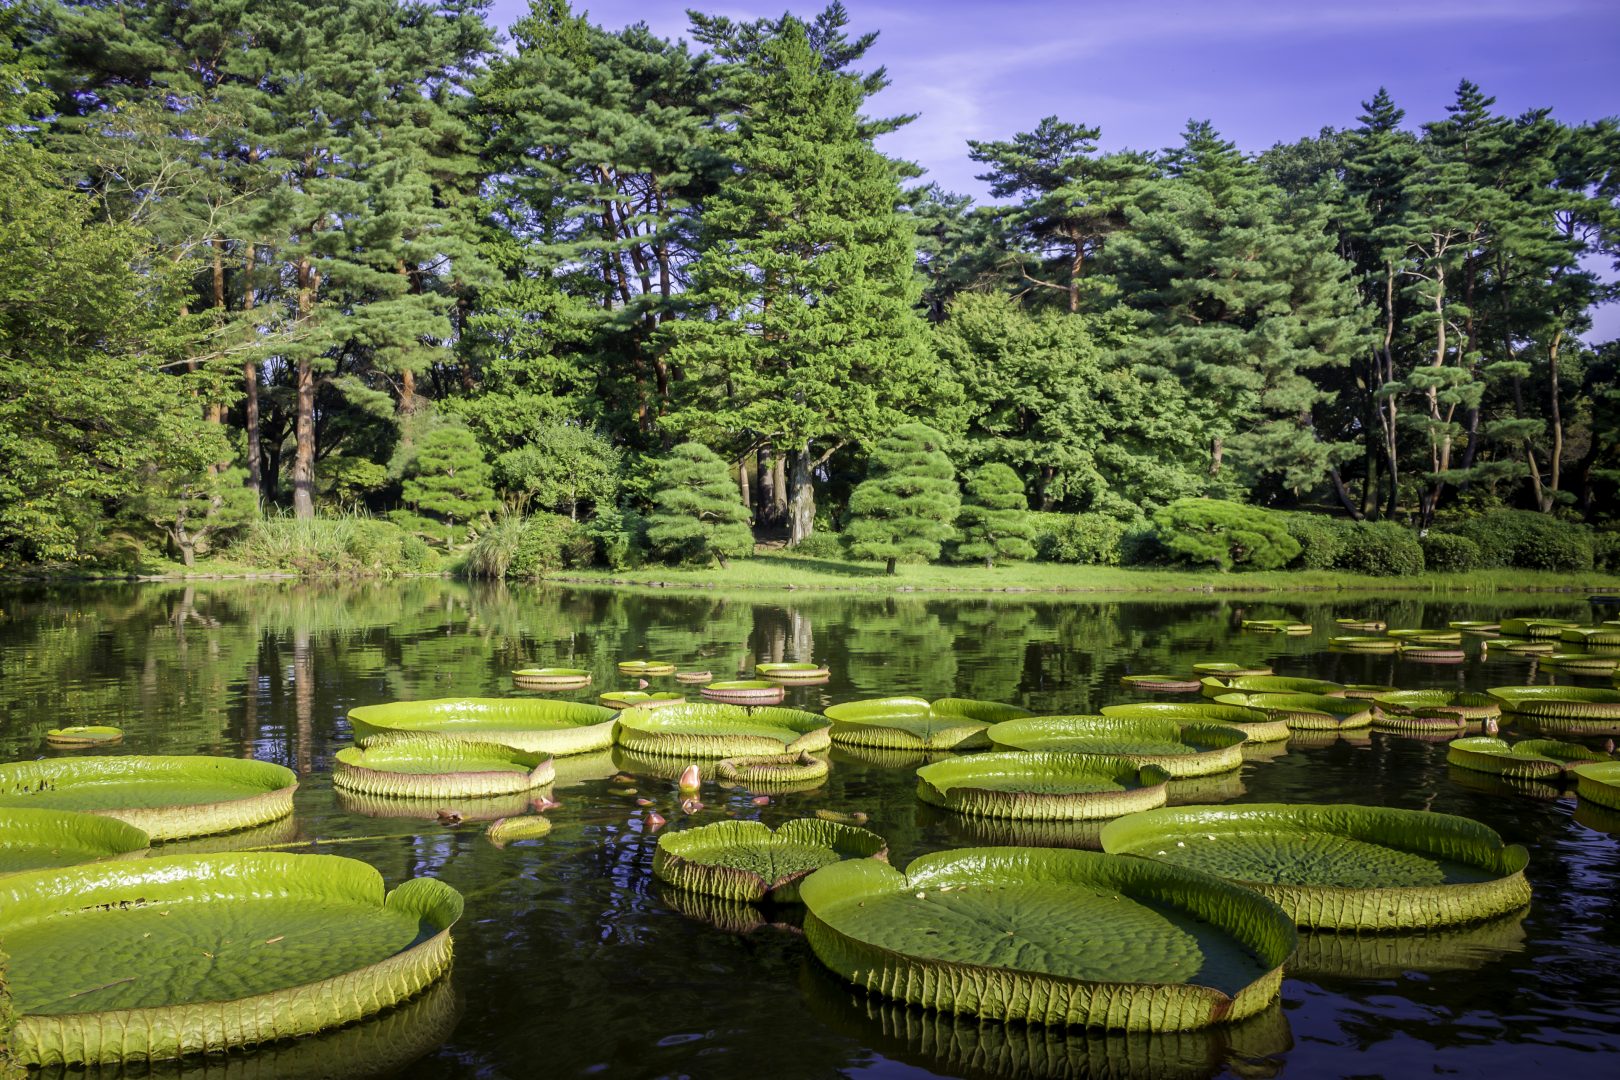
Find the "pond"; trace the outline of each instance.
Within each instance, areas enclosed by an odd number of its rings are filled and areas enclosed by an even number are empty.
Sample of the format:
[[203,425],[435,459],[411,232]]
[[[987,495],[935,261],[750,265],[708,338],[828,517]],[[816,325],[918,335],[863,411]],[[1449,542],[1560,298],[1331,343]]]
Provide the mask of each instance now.
[[[1474,643],[1464,664],[1426,664],[1390,655],[1328,652],[1333,617],[1363,616],[1412,627],[1534,613],[1586,621],[1608,617],[1571,594],[1469,599],[1313,595],[1259,600],[1202,594],[1152,599],[991,600],[933,595],[717,594],[485,587],[430,580],[393,584],[226,583],[12,588],[0,593],[0,761],[41,757],[47,728],[109,723],[126,729],[123,747],[77,753],[203,753],[254,757],[287,765],[300,775],[294,818],[246,834],[189,843],[209,850],[320,838],[345,841],[326,850],[369,861],[393,884],[418,874],[440,877],[467,897],[451,980],[400,1011],[316,1040],[263,1049],[206,1075],[576,1076],[1371,1076],[1545,1072],[1565,1077],[1612,1075],[1620,1040],[1620,833],[1567,798],[1540,800],[1493,790],[1482,775],[1447,771],[1444,744],[1377,732],[1310,740],[1201,789],[1203,800],[1353,802],[1464,814],[1529,847],[1534,900],[1527,915],[1418,939],[1308,935],[1275,1008],[1234,1028],[1179,1035],[1100,1035],[954,1019],[865,998],[819,968],[786,911],[723,907],[674,895],[651,877],[655,837],[636,798],[651,799],[673,828],[736,816],[777,823],[825,808],[866,813],[900,867],[927,851],[1012,839],[917,801],[912,767],[869,763],[834,749],[831,773],[817,789],[771,797],[769,804],[707,786],[701,811],[684,815],[671,779],[621,776],[622,764],[600,755],[561,776],[549,836],[497,849],[479,825],[401,818],[332,790],[332,756],[349,743],[349,708],[407,698],[513,694],[509,670],[532,663],[590,669],[594,687],[556,696],[575,701],[634,684],[616,673],[616,660],[644,656],[746,677],[756,662],[817,659],[832,668],[826,685],[789,688],[786,704],[803,708],[892,693],[987,698],[1046,712],[1083,713],[1141,696],[1119,686],[1123,674],[1184,671],[1200,659],[1269,663],[1281,675],[1454,690],[1547,681],[1529,657],[1484,656]],[[1243,618],[1292,618],[1316,624],[1312,636],[1255,635],[1238,629]],[[98,1076],[192,1075],[141,1068]]]

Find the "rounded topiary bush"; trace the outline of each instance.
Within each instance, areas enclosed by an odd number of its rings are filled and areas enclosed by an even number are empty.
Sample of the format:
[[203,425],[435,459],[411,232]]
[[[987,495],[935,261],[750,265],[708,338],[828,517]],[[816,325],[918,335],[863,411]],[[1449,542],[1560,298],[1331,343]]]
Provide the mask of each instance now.
[[1161,544],[1178,560],[1195,564],[1213,565],[1224,571],[1239,567],[1264,570],[1283,568],[1300,553],[1301,545],[1288,532],[1282,515],[1258,508],[1217,499],[1187,498],[1177,500],[1155,513],[1153,519]]
[[1423,547],[1413,531],[1393,522],[1359,522],[1345,527],[1344,544],[1336,562],[1336,568],[1374,576],[1399,576],[1423,573],[1426,566]]
[[1040,554],[1042,558],[1056,562],[1113,566],[1122,563],[1121,542],[1131,526],[1108,515],[1098,513],[1081,513],[1064,516],[1040,537]]
[[1595,556],[1591,530],[1584,525],[1565,521],[1534,511],[1496,510],[1454,525],[1450,531],[1474,541],[1481,548],[1482,566],[1569,571],[1593,569]]
[[1335,567],[1345,545],[1345,528],[1350,524],[1322,514],[1306,513],[1295,513],[1287,515],[1286,524],[1289,533],[1301,546],[1300,554],[1289,564],[1292,568],[1325,570]]
[[1469,538],[1445,532],[1431,532],[1420,539],[1425,565],[1428,570],[1438,572],[1464,572],[1478,569],[1482,564],[1482,554],[1479,545]]

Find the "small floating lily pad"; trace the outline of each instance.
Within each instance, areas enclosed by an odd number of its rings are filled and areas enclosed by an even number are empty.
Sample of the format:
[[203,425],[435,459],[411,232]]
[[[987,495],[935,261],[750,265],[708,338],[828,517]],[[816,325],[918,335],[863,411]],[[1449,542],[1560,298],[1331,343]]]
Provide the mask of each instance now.
[[786,682],[820,682],[830,678],[830,671],[826,666],[813,663],[794,662],[756,663],[755,673],[762,678],[770,679]]
[[541,838],[549,834],[552,828],[551,822],[540,814],[526,814],[517,816],[503,817],[492,822],[486,829],[486,835],[490,841],[498,847],[504,847],[510,843],[521,840]]
[[1248,737],[1230,725],[1117,716],[1043,716],[1007,721],[990,728],[989,738],[1003,749],[1094,755],[1123,758],[1141,766],[1156,766],[1172,778],[1203,776],[1236,769],[1243,763],[1242,748]]
[[797,789],[808,782],[820,780],[829,774],[829,761],[806,752],[793,755],[775,755],[759,757],[744,757],[723,759],[716,763],[715,770],[722,782],[762,789],[775,789],[790,785]]
[[1312,628],[1311,624],[1279,619],[1280,620],[1243,620],[1241,624],[1243,629],[1263,633],[1282,633],[1292,635],[1312,633]]
[[708,683],[701,691],[702,697],[708,701],[739,705],[779,705],[785,695],[784,685],[780,682],[765,680],[726,680]]
[[105,756],[20,762],[0,765],[0,807],[25,807],[79,811],[115,818],[146,832],[155,841],[233,831],[289,816],[298,780],[292,771],[280,765],[249,759],[202,756]]
[[1576,779],[1576,793],[1579,798],[1613,810],[1620,810],[1620,761],[1610,760],[1596,763],[1582,764],[1574,768]]
[[1200,681],[1204,695],[1212,698],[1231,693],[1260,694],[1283,694],[1294,695],[1307,694],[1342,698],[1345,689],[1342,684],[1326,680],[1270,676],[1255,676],[1224,678],[1216,676],[1207,676]]
[[1490,736],[1475,736],[1456,740],[1448,744],[1447,760],[1449,764],[1477,771],[1494,773],[1516,779],[1554,779],[1582,764],[1607,760],[1610,755],[1576,744],[1544,739],[1525,739],[1511,744],[1502,739]]
[[332,781],[335,787],[364,794],[421,799],[479,798],[520,793],[549,784],[555,779],[551,755],[519,751],[501,743],[472,741],[432,734],[373,739],[366,747],[345,747],[335,754]]
[[892,697],[843,703],[827,707],[823,712],[833,723],[829,734],[837,745],[910,752],[986,748],[991,744],[985,733],[993,723],[1028,715],[1027,710],[999,703],[946,697],[933,702],[919,697]]
[[676,682],[686,685],[701,685],[714,681],[713,672],[708,670],[699,670],[697,671],[678,671],[674,677]]
[[1333,731],[1368,727],[1372,721],[1373,710],[1369,702],[1347,698],[1302,694],[1234,694],[1218,696],[1216,702],[1260,709],[1273,718],[1283,720],[1291,731]]
[[1250,804],[1241,806],[1161,809],[1122,818],[1103,829],[1104,851],[1145,857],[1214,874],[1256,890],[1279,904],[1299,926],[1362,931],[1408,930],[1467,923],[1519,910],[1530,901],[1530,888],[1522,873],[1529,859],[1524,847],[1504,845],[1498,833],[1477,822],[1453,815],[1357,805]]
[[881,836],[861,828],[811,818],[790,820],[774,830],[758,821],[724,821],[661,835],[654,855],[653,872],[658,879],[676,887],[745,902],[769,899],[782,902],[797,901],[800,881],[819,868],[847,859],[887,859],[887,843]]
[[1488,633],[1500,631],[1502,623],[1483,620],[1454,620],[1447,623],[1449,628],[1467,633]]
[[45,733],[45,742],[51,746],[61,748],[82,748],[95,746],[112,745],[122,742],[124,735],[123,729],[112,726],[73,726],[69,727],[49,730]]
[[619,674],[630,677],[661,677],[676,674],[676,665],[668,662],[644,660],[618,661],[617,668]]
[[920,800],[963,814],[1043,820],[1075,820],[1116,816],[1164,804],[1169,775],[1155,766],[1139,766],[1129,759],[1058,753],[1005,752],[956,757],[928,764],[916,770]]
[[1200,678],[1195,677],[1183,677],[1163,674],[1123,675],[1120,681],[1122,686],[1144,692],[1171,693],[1197,693],[1201,688]]
[[690,703],[669,708],[620,714],[619,745],[631,751],[668,758],[722,758],[817,752],[830,746],[827,718],[815,714],[786,708],[748,708],[733,705]]
[[262,852],[152,857],[144,860],[28,872],[0,879],[0,934],[10,955],[10,988],[18,1016],[12,1051],[30,1066],[160,1059],[298,1037],[349,1023],[400,1003],[435,982],[451,964],[450,926],[461,916],[461,896],[436,879],[416,878],[385,894],[381,875],[367,864],[338,856]]
[[1281,911],[1257,894],[1207,875],[1153,862],[1074,850],[1027,848],[969,848],[926,855],[914,861],[905,874],[871,860],[846,861],[817,871],[800,885],[809,944],[819,960],[848,982],[930,1009],[974,1014],[992,1020],[1127,1030],[1185,1030],[1241,1019],[1263,1010],[1278,992],[1283,962],[1296,946],[1296,932]]
[[348,712],[356,743],[362,745],[381,736],[430,733],[482,742],[495,742],[524,751],[562,756],[606,749],[612,745],[616,712],[594,704],[527,698],[447,698],[397,702],[353,708]]
[[1399,639],[1390,637],[1368,636],[1337,636],[1329,639],[1330,645],[1336,649],[1359,652],[1377,652],[1388,653],[1400,651],[1402,644]]
[[512,670],[514,684],[518,689],[552,691],[580,689],[590,685],[592,680],[591,674],[583,669],[560,667],[538,667]]
[[1334,622],[1342,628],[1352,630],[1374,632],[1381,632],[1387,629],[1387,622],[1380,620],[1349,618],[1337,618]]
[[1192,670],[1201,676],[1206,675],[1216,675],[1226,677],[1263,676],[1274,674],[1273,668],[1263,664],[1243,664],[1232,662],[1197,662],[1192,665]]
[[149,840],[144,831],[126,823],[107,817],[71,811],[12,807],[0,810],[0,875],[24,871],[66,866],[139,855],[147,851]]
[[1246,734],[1250,743],[1283,742],[1290,738],[1288,725],[1282,720],[1273,718],[1260,709],[1202,701],[1179,703],[1134,703],[1106,706],[1100,711],[1104,717],[1136,717],[1171,720],[1183,723],[1214,722],[1228,725]]
[[605,707],[620,709],[631,708],[652,708],[665,707],[682,703],[686,700],[683,694],[676,692],[649,692],[632,690],[604,692],[598,696],[598,702]]
[[1466,660],[1466,652],[1459,646],[1425,643],[1421,641],[1408,641],[1403,643],[1400,652],[1402,659],[1420,662],[1439,663],[1458,663]]

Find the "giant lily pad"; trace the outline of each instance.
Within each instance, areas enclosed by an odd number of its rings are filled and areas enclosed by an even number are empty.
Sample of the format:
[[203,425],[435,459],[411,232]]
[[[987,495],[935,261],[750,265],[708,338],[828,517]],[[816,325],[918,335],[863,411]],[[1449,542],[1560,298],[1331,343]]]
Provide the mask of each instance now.
[[1609,755],[1575,744],[1542,739],[1527,739],[1511,744],[1499,738],[1488,736],[1477,736],[1455,740],[1448,745],[1447,760],[1449,764],[1476,771],[1494,773],[1516,779],[1543,779],[1556,778],[1580,764],[1606,760]]
[[112,726],[96,725],[76,726],[48,730],[45,734],[45,742],[51,746],[61,748],[83,748],[97,746],[114,745],[123,741],[124,734],[121,728]]
[[802,791],[808,783],[824,779],[829,773],[829,762],[805,751],[795,755],[784,754],[761,757],[743,757],[723,759],[716,763],[715,770],[722,782],[757,789],[779,791],[788,787]]
[[373,739],[366,747],[347,747],[336,752],[332,780],[335,787],[364,794],[393,797],[441,799],[472,798],[516,794],[549,784],[555,779],[551,755],[523,752],[500,743],[471,741],[447,736],[416,735]]
[[1272,667],[1262,664],[1244,664],[1232,662],[1197,662],[1192,665],[1192,670],[1201,676],[1212,675],[1227,677],[1266,676],[1274,674]]
[[[1616,721],[1614,733],[1620,733],[1620,691],[1559,686],[1515,686],[1489,688],[1488,694],[1500,702],[1504,711],[1539,719],[1599,721]],[[1606,730],[1592,734],[1608,734]]]
[[693,703],[671,708],[620,714],[619,745],[633,752],[667,758],[720,758],[744,756],[766,756],[824,750],[830,745],[827,718],[811,713],[785,708],[747,708],[740,706],[703,703]]
[[[1497,718],[1501,713],[1500,702],[1486,694],[1439,690],[1405,690],[1378,695],[1373,699],[1382,713],[1391,716],[1437,717],[1448,716],[1471,722]],[[1381,722],[1375,718],[1375,726]]]
[[449,698],[398,702],[354,708],[348,712],[356,742],[361,745],[384,735],[433,733],[480,742],[496,742],[523,751],[561,756],[605,749],[613,744],[615,711],[597,705],[528,698]]
[[1500,631],[1503,635],[1511,637],[1524,637],[1536,639],[1558,639],[1565,629],[1577,627],[1579,623],[1563,620],[1524,618],[1512,618],[1501,621]]
[[28,872],[0,879],[0,933],[11,956],[10,987],[18,1016],[13,1051],[24,1063],[48,1065],[170,1058],[300,1036],[343,1025],[399,1003],[436,981],[451,964],[449,929],[461,914],[461,896],[434,879],[413,879],[385,895],[381,876],[366,863],[335,856],[276,853],[160,856],[140,861]]
[[724,821],[660,836],[653,862],[653,875],[671,885],[739,901],[773,900],[792,903],[798,899],[800,881],[818,868],[846,859],[887,859],[887,841],[868,830],[814,818],[790,820],[774,830],[758,821]]
[[1594,763],[1577,765],[1573,770],[1576,777],[1576,791],[1579,798],[1613,810],[1620,810],[1620,761],[1610,760]]
[[20,762],[0,765],[0,807],[29,807],[87,812],[120,820],[146,832],[154,841],[234,831],[290,815],[297,782],[294,772],[280,765],[249,759],[197,756],[111,756]]
[[1214,698],[1228,693],[1309,695],[1343,697],[1344,691],[1342,684],[1325,680],[1271,676],[1251,676],[1227,678],[1208,676],[1202,680],[1203,695]]
[[1251,804],[1242,806],[1159,809],[1123,818],[1104,828],[1102,840],[1106,852],[1135,855],[1212,873],[1256,890],[1279,904],[1299,926],[1362,931],[1407,930],[1466,923],[1516,911],[1529,902],[1530,888],[1522,872],[1529,859],[1524,847],[1504,845],[1499,835],[1480,823],[1452,815],[1356,805]]
[[932,702],[920,697],[892,697],[843,703],[825,708],[824,713],[833,723],[829,734],[836,744],[881,750],[926,751],[985,748],[991,744],[985,733],[993,723],[1028,715],[1027,711],[1011,705],[967,699],[945,698]]
[[826,666],[813,663],[792,662],[756,663],[755,673],[762,678],[786,682],[816,683],[830,679],[830,671]]
[[658,708],[681,704],[686,700],[684,695],[678,692],[649,692],[633,690],[604,692],[598,696],[598,702],[603,706],[616,709],[635,708]]
[[1275,719],[1284,720],[1291,732],[1306,731],[1336,731],[1366,727],[1371,724],[1373,711],[1369,702],[1354,699],[1304,694],[1242,694],[1234,693],[1215,698],[1218,703],[1260,709]]
[[150,842],[143,830],[112,818],[70,811],[13,807],[0,810],[0,875],[23,871],[68,866],[110,859],[142,855]]
[[728,680],[708,683],[700,692],[706,701],[738,705],[760,705],[767,706],[779,704],[785,696],[783,683],[766,680]]
[[559,691],[581,689],[591,684],[592,675],[584,669],[557,667],[538,667],[521,669],[512,671],[514,685],[519,689],[549,691]]
[[1257,894],[1196,871],[1072,849],[971,848],[930,854],[914,861],[905,875],[873,860],[852,860],[823,868],[801,883],[808,942],[819,960],[841,977],[865,988],[929,1008],[998,1020],[1128,1030],[1187,1030],[1240,1019],[1263,1010],[1279,990],[1282,963],[1295,947],[1296,933],[1280,910]]
[[1360,700],[1373,700],[1382,695],[1396,692],[1399,688],[1386,684],[1372,684],[1350,683],[1344,685],[1344,696],[1349,699]]
[[644,660],[618,661],[617,668],[619,674],[630,677],[659,677],[673,675],[676,670],[676,665],[668,662]]
[[1561,673],[1576,675],[1606,676],[1615,674],[1620,668],[1620,657],[1595,655],[1591,653],[1553,653],[1544,657],[1541,662],[1544,668],[1551,668]]
[[1563,630],[1559,636],[1562,641],[1593,646],[1620,646],[1620,627],[1605,626],[1573,627]]
[[1242,747],[1248,736],[1229,725],[1117,716],[1042,716],[1008,721],[991,728],[988,736],[997,746],[1006,749],[1097,755],[1124,758],[1140,766],[1156,766],[1172,778],[1210,775],[1236,769],[1243,763]]
[[1012,752],[956,757],[928,764],[917,770],[919,799],[963,814],[1044,820],[1075,820],[1115,816],[1164,804],[1168,774],[1154,766],[1140,766],[1128,759],[1075,754]]
[[1202,683],[1198,677],[1186,677],[1163,674],[1122,675],[1120,682],[1123,687],[1144,692],[1157,693],[1196,693],[1201,689]]
[[1272,718],[1262,710],[1247,707],[1199,701],[1180,703],[1131,703],[1102,707],[1101,714],[1106,717],[1134,717],[1171,720],[1183,723],[1221,723],[1235,728],[1247,735],[1250,743],[1283,742],[1289,738],[1289,728],[1284,721]]

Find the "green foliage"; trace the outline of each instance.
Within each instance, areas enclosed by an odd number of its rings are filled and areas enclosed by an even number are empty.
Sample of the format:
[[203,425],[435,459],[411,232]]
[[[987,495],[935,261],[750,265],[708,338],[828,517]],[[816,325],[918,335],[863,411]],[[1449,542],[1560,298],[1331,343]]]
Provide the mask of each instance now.
[[1481,550],[1481,566],[1555,570],[1590,570],[1595,558],[1591,530],[1582,525],[1563,521],[1541,513],[1517,510],[1498,510],[1452,525],[1450,531],[1474,541]]
[[473,433],[461,424],[443,424],[432,429],[422,441],[403,484],[402,495],[407,505],[432,515],[425,521],[412,521],[413,525],[438,539],[453,543],[462,539],[469,523],[496,510],[499,506],[490,483],[491,470]]
[[793,547],[793,551],[799,555],[812,558],[835,559],[847,558],[851,555],[849,538],[846,534],[827,529],[818,529]]
[[309,519],[274,517],[254,521],[226,554],[233,561],[257,567],[325,577],[378,576],[437,572],[439,557],[418,537],[411,535],[392,522],[355,515]]
[[1347,524],[1341,535],[1342,546],[1334,564],[1336,568],[1376,576],[1406,576],[1422,573],[1425,567],[1424,550],[1413,530],[1392,522],[1363,522]]
[[1033,544],[1034,524],[1030,518],[1023,482],[1011,468],[997,461],[980,467],[968,481],[957,523],[959,541],[955,549],[958,557],[967,560],[983,560],[988,567],[996,560],[1026,560],[1035,557],[1036,550]]
[[1160,541],[1173,556],[1185,562],[1213,565],[1226,572],[1238,567],[1264,570],[1281,568],[1299,554],[1301,546],[1288,532],[1283,516],[1261,509],[1215,499],[1181,499],[1158,511],[1152,518]]
[[322,463],[320,476],[323,502],[340,511],[356,510],[363,505],[366,497],[387,487],[390,481],[388,467],[364,457],[340,456],[325,459]]
[[531,509],[561,513],[577,520],[582,506],[593,507],[614,503],[620,493],[621,452],[600,434],[573,424],[550,421],[541,423],[524,444],[495,457],[493,480],[512,508],[523,513]]
[[171,541],[186,566],[192,566],[199,551],[204,552],[222,536],[242,529],[258,517],[258,504],[253,492],[244,486],[247,471],[237,468],[217,470],[209,463],[172,461],[167,467],[154,462],[139,477],[140,488],[130,501],[133,513],[161,531]]
[[1111,566],[1121,565],[1124,560],[1122,543],[1131,526],[1107,515],[1095,513],[1081,513],[1070,515],[1051,515],[1055,519],[1040,538],[1039,553],[1043,559],[1056,562]]
[[561,515],[540,513],[527,516],[507,515],[480,533],[468,550],[463,563],[463,572],[472,577],[491,578],[537,579],[566,568],[588,567],[595,559],[596,541],[576,521]]
[[1322,514],[1308,513],[1293,513],[1286,516],[1286,526],[1289,533],[1301,546],[1301,552],[1290,565],[1300,569],[1324,570],[1335,567],[1346,546],[1345,532],[1349,523]]
[[1463,536],[1432,530],[1420,538],[1425,568],[1433,572],[1464,572],[1478,569],[1482,564],[1482,553],[1477,543]]
[[891,574],[898,562],[928,562],[938,559],[942,544],[955,536],[954,523],[961,503],[954,467],[944,448],[944,435],[924,424],[910,423],[901,425],[880,439],[871,453],[868,478],[857,487],[851,497],[849,535],[853,554],[859,558],[886,560]]
[[1594,568],[1611,572],[1620,571],[1620,529],[1602,529],[1593,532]]
[[674,447],[658,466],[653,513],[648,517],[647,537],[652,549],[664,557],[706,563],[714,558],[724,567],[728,557],[752,553],[753,541],[747,508],[741,504],[736,483],[728,465],[709,448],[697,443],[684,443]]
[[583,525],[582,532],[593,540],[596,547],[596,559],[611,569],[618,570],[641,566],[647,549],[647,519],[632,508],[620,507],[598,507],[595,515]]

